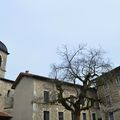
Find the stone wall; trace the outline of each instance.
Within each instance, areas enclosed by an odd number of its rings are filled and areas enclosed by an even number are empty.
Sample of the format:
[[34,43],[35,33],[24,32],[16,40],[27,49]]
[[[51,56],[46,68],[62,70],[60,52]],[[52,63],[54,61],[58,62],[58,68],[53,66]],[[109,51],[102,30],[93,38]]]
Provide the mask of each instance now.
[[0,111],[5,111],[4,107],[5,109],[6,107],[6,103],[5,105],[6,101],[6,97],[8,93],[9,90],[12,91],[14,90],[11,90],[12,83],[8,82],[5,82],[8,80],[4,81],[6,80],[2,81],[4,80],[0,80]]
[[13,115],[13,119],[11,120],[32,120],[33,107],[31,101],[32,103],[33,91],[33,80],[31,78],[27,77],[22,77],[21,80],[15,89],[14,94],[14,104]]
[[101,79],[101,81],[99,83],[101,82],[101,86],[98,87],[98,97],[101,99],[102,103],[100,106],[101,110],[101,113],[104,114],[103,120],[108,120],[109,118],[109,112],[113,112],[114,114],[114,116],[115,120],[119,120],[120,116],[119,117],[120,113],[120,85],[118,85],[116,81],[117,77],[114,73],[114,76],[113,76],[108,79]]

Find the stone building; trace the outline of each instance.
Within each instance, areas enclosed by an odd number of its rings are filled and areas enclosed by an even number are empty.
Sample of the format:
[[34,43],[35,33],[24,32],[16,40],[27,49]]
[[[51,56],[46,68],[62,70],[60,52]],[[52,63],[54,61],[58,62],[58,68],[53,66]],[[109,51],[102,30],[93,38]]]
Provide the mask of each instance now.
[[[13,83],[13,81],[5,78],[6,66],[7,59],[7,55],[9,54],[6,46],[0,41],[0,120],[8,120],[13,116],[11,115],[10,116],[11,112],[12,111],[13,103],[13,97],[11,92],[11,90],[12,92],[11,87]],[[7,114],[9,113],[10,113],[10,114]]]
[[[57,95],[56,85],[53,79],[33,74],[28,73],[30,72],[20,73],[18,76],[15,81],[10,80],[5,78],[6,67],[7,57],[9,54],[6,46],[0,41],[0,120],[53,120],[72,120],[72,116],[71,112],[66,110],[61,104],[49,104],[48,101],[51,101],[55,99]],[[97,106],[99,105],[94,105],[93,107],[88,110],[84,111],[82,111],[80,120],[119,120],[120,116],[120,67],[118,67],[107,73],[105,73],[98,78],[97,79],[97,85],[98,89],[96,94],[93,90],[92,95],[94,97],[98,96],[101,101],[100,107]],[[65,90],[64,95],[67,96],[73,94],[73,95],[76,93],[74,89],[72,84],[64,82],[63,86],[62,86]]]
[[[53,100],[57,97],[57,93],[55,81],[49,78],[32,74],[28,73],[20,73],[16,80],[13,84],[12,88],[14,89],[14,103],[13,116],[13,120],[72,120],[72,116],[71,112],[65,109],[62,105],[58,104],[52,104],[52,105],[47,101],[51,101]],[[97,106],[94,106],[94,107],[81,113],[81,120],[98,120],[98,118],[100,118],[99,114],[99,110]],[[64,93],[64,94],[66,97],[73,94],[73,95],[76,94],[74,87],[73,89],[73,84],[68,83],[64,82],[63,86],[62,86],[65,92]],[[95,98],[95,95],[94,96]]]
[[[72,116],[71,112],[67,111],[62,105],[58,104],[50,105],[52,104],[47,104],[48,99],[51,100],[55,98],[57,96],[54,94],[52,94],[57,92],[55,85],[55,84],[52,79],[36,75],[28,73],[29,72],[24,73],[20,73],[17,78],[16,81],[12,82],[14,81],[5,78],[6,66],[8,51],[6,46],[0,41],[0,120],[8,120],[12,118],[12,120],[71,120]],[[94,107],[90,109],[82,112],[81,117],[82,120],[97,120],[98,116],[98,112],[99,112],[98,108],[97,108]],[[63,87],[66,89],[64,94],[66,96],[72,93],[73,94],[75,94],[75,90],[73,88],[72,84],[68,83],[65,83]],[[12,90],[11,88],[12,85]]]
[[97,91],[99,99],[101,99],[101,101],[100,108],[102,116],[102,120],[120,120],[120,66],[116,68],[107,73],[105,73],[101,76],[98,79],[97,77],[98,83],[97,81],[98,85],[98,91]]

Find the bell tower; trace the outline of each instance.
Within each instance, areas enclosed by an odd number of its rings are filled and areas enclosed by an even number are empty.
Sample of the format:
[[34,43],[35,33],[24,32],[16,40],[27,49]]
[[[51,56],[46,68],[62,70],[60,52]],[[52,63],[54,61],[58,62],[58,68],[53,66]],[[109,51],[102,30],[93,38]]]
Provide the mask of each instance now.
[[7,55],[9,54],[6,46],[0,41],[0,78],[4,78],[5,76],[6,69]]

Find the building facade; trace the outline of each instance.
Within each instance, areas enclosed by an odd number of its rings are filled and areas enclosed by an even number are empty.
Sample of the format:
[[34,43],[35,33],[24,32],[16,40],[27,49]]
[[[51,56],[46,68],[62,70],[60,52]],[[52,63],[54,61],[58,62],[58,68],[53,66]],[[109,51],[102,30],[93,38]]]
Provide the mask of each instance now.
[[7,58],[8,54],[9,54],[6,46],[0,41],[0,120],[8,120],[12,118],[12,114],[13,102],[13,89],[12,91],[11,87],[13,83],[13,81],[5,78],[6,66]]
[[119,120],[120,118],[120,67],[118,67],[116,68],[111,71],[107,73],[105,73],[101,76],[98,79],[97,77],[98,81],[98,91],[97,91],[99,99],[101,100],[100,108],[102,116],[102,120]]
[[[72,120],[72,116],[71,112],[67,110],[60,104],[52,104],[49,102],[47,101],[51,101],[55,99],[56,99],[57,95],[56,85],[54,81],[52,79],[36,75],[28,73],[20,73],[20,74],[17,78],[12,87],[14,90],[14,103],[13,116],[13,120],[54,120]],[[98,120],[99,117],[100,119],[99,111],[98,107],[94,107],[90,109],[82,112],[81,115],[81,119],[79,120]],[[75,89],[74,89],[72,84],[68,83],[66,83],[62,86],[64,90],[64,94],[67,98],[67,96],[76,94]]]

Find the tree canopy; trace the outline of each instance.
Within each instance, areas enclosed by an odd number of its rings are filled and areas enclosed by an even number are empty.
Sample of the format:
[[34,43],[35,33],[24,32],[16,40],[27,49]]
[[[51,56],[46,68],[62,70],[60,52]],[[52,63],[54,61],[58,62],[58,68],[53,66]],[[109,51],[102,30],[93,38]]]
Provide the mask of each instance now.
[[[96,98],[90,97],[88,94],[88,90],[89,92],[91,88],[96,88],[96,81],[95,79],[103,73],[107,72],[111,69],[111,65],[108,59],[105,58],[104,54],[105,52],[100,48],[96,49],[94,48],[90,49],[83,45],[79,45],[77,49],[71,50],[66,46],[60,51],[59,50],[59,54],[58,54],[62,59],[61,63],[57,64],[53,64],[52,69],[52,75],[56,81],[58,80],[67,81],[73,83],[73,87],[75,88],[77,94],[75,95],[71,95],[68,97],[64,97],[63,95],[64,91],[62,87],[62,84],[56,84],[56,88],[58,91],[58,97],[57,101],[63,105],[66,109],[71,111],[73,112],[75,117],[74,119],[77,120],[80,118],[80,111],[88,109],[93,106],[92,105],[91,103],[99,100]],[[79,87],[78,85],[79,83]],[[81,89],[82,87],[82,91]]]

